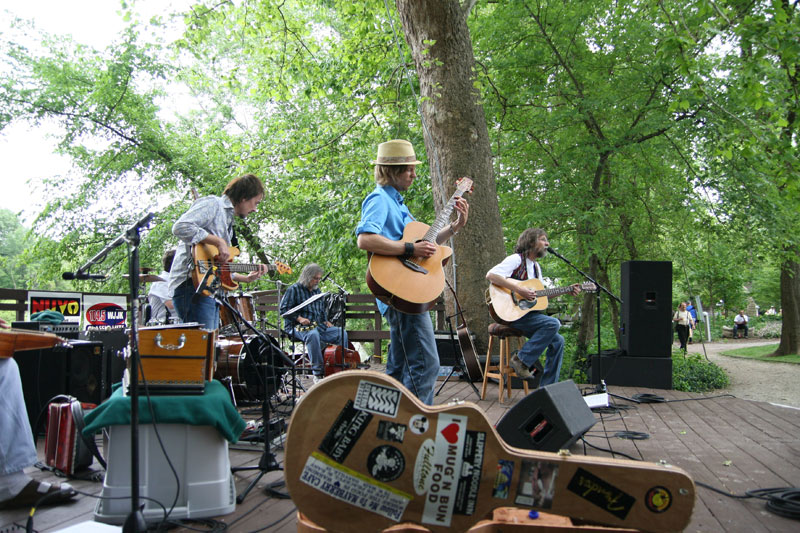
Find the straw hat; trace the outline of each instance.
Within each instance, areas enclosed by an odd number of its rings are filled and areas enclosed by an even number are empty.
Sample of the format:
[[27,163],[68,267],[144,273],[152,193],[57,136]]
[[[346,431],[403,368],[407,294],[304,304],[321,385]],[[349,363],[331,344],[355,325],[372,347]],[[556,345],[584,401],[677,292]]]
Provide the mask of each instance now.
[[392,140],[379,144],[376,159],[372,164],[379,165],[413,165],[422,164],[417,159],[413,147],[409,141],[399,140]]

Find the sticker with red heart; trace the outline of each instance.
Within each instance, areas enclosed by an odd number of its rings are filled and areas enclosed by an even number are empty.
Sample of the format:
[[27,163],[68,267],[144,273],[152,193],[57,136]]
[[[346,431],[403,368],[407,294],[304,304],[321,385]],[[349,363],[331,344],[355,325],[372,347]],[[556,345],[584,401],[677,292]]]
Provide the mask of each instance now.
[[451,444],[457,442],[458,438],[459,429],[459,425],[455,423],[451,423],[442,430],[441,433],[444,437],[447,442]]

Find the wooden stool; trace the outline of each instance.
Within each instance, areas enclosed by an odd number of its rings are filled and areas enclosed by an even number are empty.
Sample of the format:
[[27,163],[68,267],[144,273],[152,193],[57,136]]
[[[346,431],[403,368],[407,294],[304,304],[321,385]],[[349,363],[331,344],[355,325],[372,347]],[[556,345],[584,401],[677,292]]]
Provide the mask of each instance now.
[[[485,399],[488,381],[490,377],[498,379],[498,398],[500,402],[504,402],[503,395],[504,381],[508,398],[511,399],[511,378],[518,375],[510,365],[511,353],[509,342],[509,338],[516,337],[518,342],[518,351],[523,345],[522,337],[525,335],[520,331],[512,327],[492,322],[488,327],[489,339],[482,384],[481,399]],[[495,338],[499,339],[500,356],[498,365],[493,365],[491,361],[492,357],[492,348]],[[528,381],[523,379],[523,384],[525,395],[529,393]]]

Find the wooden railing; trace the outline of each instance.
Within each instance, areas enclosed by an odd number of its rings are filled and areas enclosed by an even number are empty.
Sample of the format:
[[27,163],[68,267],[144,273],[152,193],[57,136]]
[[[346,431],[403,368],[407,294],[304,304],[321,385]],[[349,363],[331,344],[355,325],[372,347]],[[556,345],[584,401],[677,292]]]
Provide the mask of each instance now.
[[[382,317],[378,309],[375,298],[372,294],[350,294],[346,296],[345,323],[349,341],[372,344],[372,357],[381,357],[382,351],[381,347],[382,341],[390,339],[389,330],[383,330]],[[260,323],[260,328],[268,334],[277,337],[281,334],[277,328],[283,326],[283,321],[279,316],[278,291],[272,290],[253,292],[255,311]],[[440,296],[432,310],[434,314],[434,328],[439,329],[446,329],[444,300]]]
[[[0,288],[0,311],[14,311],[14,321],[24,321],[28,308],[28,295],[29,291],[24,289],[14,289]],[[115,296],[119,296],[126,297],[129,301],[129,295],[113,293],[87,292],[83,292],[82,295]],[[57,291],[37,290],[34,292],[50,292],[57,294],[64,291]]]
[[[371,356],[382,357],[382,343],[390,338],[388,329],[383,329],[382,317],[378,310],[375,298],[372,294],[350,294],[346,296],[345,323],[349,340],[372,345]],[[277,289],[253,292],[253,298],[258,328],[277,338],[281,335],[277,328],[283,326],[278,310],[279,305]],[[0,289],[0,311],[13,311],[15,315],[14,320],[23,321],[27,312],[28,291],[20,289]],[[440,296],[432,310],[434,314],[434,327],[438,330],[447,330],[444,301]],[[82,293],[92,294],[115,295],[110,293]]]

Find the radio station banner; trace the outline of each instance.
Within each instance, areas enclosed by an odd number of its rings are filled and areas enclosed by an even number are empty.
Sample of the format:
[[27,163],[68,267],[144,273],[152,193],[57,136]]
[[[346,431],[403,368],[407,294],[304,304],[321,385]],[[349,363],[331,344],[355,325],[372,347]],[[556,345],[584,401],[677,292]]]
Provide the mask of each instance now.
[[28,295],[29,315],[42,311],[56,311],[64,315],[66,322],[71,322],[80,323],[81,319],[81,311],[82,293],[53,292],[29,291]]
[[84,311],[84,324],[87,328],[92,327],[125,327],[127,319],[127,299],[123,296],[84,295],[83,299]]

